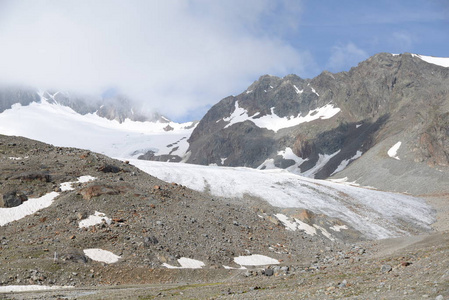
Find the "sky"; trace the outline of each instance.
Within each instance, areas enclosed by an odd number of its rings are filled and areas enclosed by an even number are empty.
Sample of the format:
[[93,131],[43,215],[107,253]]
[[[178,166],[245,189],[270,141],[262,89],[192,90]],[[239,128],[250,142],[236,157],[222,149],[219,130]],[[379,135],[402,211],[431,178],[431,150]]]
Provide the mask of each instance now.
[[53,89],[100,95],[120,93],[143,105],[146,109],[157,111],[176,121],[186,121],[201,118],[211,106],[227,96],[239,94],[262,75],[269,74],[282,77],[292,73],[304,78],[312,78],[325,70],[333,72],[347,71],[358,63],[379,52],[401,53],[408,52],[432,56],[449,57],[449,0],[398,0],[394,1],[326,0],[319,1],[309,0],[171,0],[167,1],[145,0],[0,0],[0,84],[21,84],[43,89]]

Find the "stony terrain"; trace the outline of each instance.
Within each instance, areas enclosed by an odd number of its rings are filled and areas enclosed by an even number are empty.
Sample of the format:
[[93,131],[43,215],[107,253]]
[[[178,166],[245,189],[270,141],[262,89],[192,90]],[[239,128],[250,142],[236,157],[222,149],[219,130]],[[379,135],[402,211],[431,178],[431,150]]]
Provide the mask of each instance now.
[[[193,191],[179,185],[158,180],[124,162],[80,149],[55,147],[23,138],[0,136],[1,184],[2,195],[12,191],[29,199],[54,191],[61,193],[51,206],[31,215],[0,227],[0,286],[15,285],[51,285],[74,286],[74,289],[56,291],[0,294],[1,299],[46,299],[50,298],[87,299],[151,299],[160,297],[216,299],[231,297],[241,299],[303,298],[320,299],[346,298],[363,299],[412,299],[449,297],[449,233],[445,231],[430,235],[381,241],[363,241],[356,231],[344,233],[334,243],[322,236],[310,236],[301,231],[287,231],[272,215],[278,210],[257,199],[248,198],[244,200],[213,198],[207,194]],[[223,265],[239,268],[232,259],[238,255],[261,254],[280,260],[280,265],[250,267],[245,270],[226,270]],[[101,248],[122,256],[118,263],[109,264],[91,260],[82,251],[88,248]],[[165,263],[176,266],[179,257],[187,257],[203,261],[206,266],[201,269],[167,269],[161,265]],[[113,220],[109,223],[105,222],[85,228],[79,228],[78,223],[99,210]],[[73,182],[85,175],[96,177],[94,181],[74,184],[74,191],[61,191],[60,183]],[[323,225],[334,220],[303,211],[298,213],[305,222],[313,220]],[[446,229],[443,219],[440,229]]]

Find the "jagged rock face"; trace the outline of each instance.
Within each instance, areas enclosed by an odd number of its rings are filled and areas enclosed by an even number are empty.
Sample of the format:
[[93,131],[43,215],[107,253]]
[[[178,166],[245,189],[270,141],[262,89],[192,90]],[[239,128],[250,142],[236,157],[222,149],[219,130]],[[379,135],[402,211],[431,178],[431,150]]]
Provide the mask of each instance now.
[[[225,98],[211,108],[193,132],[189,140],[191,155],[188,162],[202,164],[214,164],[232,166],[264,167],[263,162],[270,158],[277,167],[287,168],[298,173],[312,172],[308,175],[327,179],[343,162],[350,163],[352,158],[369,150],[374,146],[396,136],[415,146],[404,146],[408,160],[426,161],[430,166],[448,166],[449,69],[426,62],[411,54],[393,55],[381,52],[348,71],[335,74],[326,71],[312,79],[302,79],[292,74],[283,78],[265,75],[255,82],[242,94]],[[270,122],[283,117],[286,125],[274,129],[264,125],[265,121]],[[279,154],[289,147],[298,158],[297,167],[292,167],[296,161]],[[326,106],[341,110],[331,116],[318,117]],[[301,117],[307,122],[288,122]],[[318,169],[312,169],[321,163]]]
[[120,95],[113,97],[104,99],[97,97],[67,93],[55,92],[57,93],[47,92],[43,94],[49,101],[61,104],[70,107],[77,112],[81,114],[94,113],[101,117],[111,120],[115,120],[121,123],[128,119],[135,121],[155,121],[168,122],[162,116],[156,113],[151,113],[145,114],[127,97]]
[[91,113],[95,113],[99,116],[111,120],[115,120],[121,123],[128,119],[135,121],[148,121],[153,122],[157,121],[167,123],[170,121],[156,112],[144,112],[140,106],[125,96],[119,95],[109,98],[93,97],[95,96],[74,93],[53,91],[49,90],[38,94],[37,89],[11,86],[3,87],[0,86],[0,113],[7,109],[10,109],[12,105],[18,103],[24,106],[34,102],[41,102],[41,97],[52,103],[57,103],[71,108],[75,111],[83,115]]
[[27,105],[33,102],[36,102],[40,100],[40,98],[36,92],[33,89],[20,87],[0,87],[0,113],[7,109],[10,109],[13,104],[19,103],[22,105]]

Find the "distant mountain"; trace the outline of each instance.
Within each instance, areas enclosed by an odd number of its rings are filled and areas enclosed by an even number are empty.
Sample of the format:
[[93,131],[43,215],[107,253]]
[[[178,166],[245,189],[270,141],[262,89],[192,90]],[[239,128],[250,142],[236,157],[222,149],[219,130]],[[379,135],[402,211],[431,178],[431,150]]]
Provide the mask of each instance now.
[[[381,52],[348,71],[334,74],[326,71],[312,79],[303,79],[295,75],[289,75],[283,78],[267,75],[261,77],[240,95],[227,97],[212,107],[194,130],[189,140],[189,163],[208,165],[243,166],[262,169],[269,168],[283,168],[295,173],[320,179],[344,175],[360,183],[383,187],[394,190],[420,192],[415,188],[410,186],[409,182],[440,178],[444,181],[449,163],[449,59],[441,59],[410,54],[394,55]],[[440,186],[429,185],[422,192],[438,191]],[[397,180],[385,180],[394,169],[398,170],[391,177]],[[398,176],[405,180],[404,184],[398,183]]]
[[2,87],[0,93],[0,133],[27,137],[59,146],[76,147],[92,150],[112,157],[131,158],[138,158],[168,161],[180,161],[188,147],[187,140],[196,124],[194,121],[181,124],[171,121],[156,113],[144,113],[130,100],[121,96],[106,99],[63,92],[38,92],[34,89],[18,87]]

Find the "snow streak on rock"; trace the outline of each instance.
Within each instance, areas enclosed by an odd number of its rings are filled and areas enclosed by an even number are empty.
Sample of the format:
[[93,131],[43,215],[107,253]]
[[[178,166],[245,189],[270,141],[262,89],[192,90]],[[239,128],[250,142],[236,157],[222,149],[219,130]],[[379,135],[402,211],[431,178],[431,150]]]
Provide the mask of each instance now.
[[271,107],[271,114],[260,117],[258,117],[260,113],[258,112],[251,116],[249,116],[247,110],[239,106],[238,101],[235,101],[235,110],[229,117],[223,118],[223,121],[230,122],[224,127],[226,128],[238,123],[243,122],[248,120],[254,123],[258,127],[267,129],[276,132],[281,129],[295,126],[307,122],[313,121],[319,119],[328,119],[336,115],[341,109],[336,108],[330,103],[322,107],[312,110],[305,116],[299,115],[295,117],[280,117],[274,112],[275,108]]

